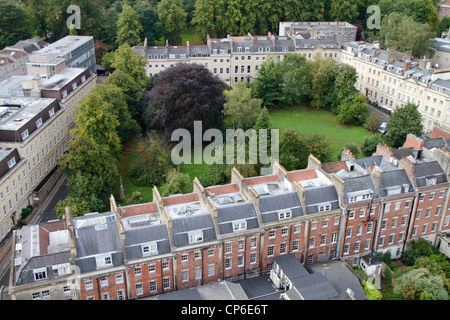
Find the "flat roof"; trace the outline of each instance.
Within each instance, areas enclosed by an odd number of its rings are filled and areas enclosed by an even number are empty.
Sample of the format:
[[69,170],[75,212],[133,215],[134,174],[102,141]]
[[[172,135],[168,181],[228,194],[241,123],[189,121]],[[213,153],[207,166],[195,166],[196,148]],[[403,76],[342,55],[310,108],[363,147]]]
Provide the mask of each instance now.
[[22,97],[0,96],[0,106],[8,107],[8,111],[0,118],[0,130],[12,130],[14,131],[20,128],[39,113],[55,101],[55,99],[47,98]]
[[56,56],[63,56],[77,48],[82,45],[92,40],[94,38],[91,36],[67,36],[39,50],[32,53],[32,55],[46,55],[48,54]]

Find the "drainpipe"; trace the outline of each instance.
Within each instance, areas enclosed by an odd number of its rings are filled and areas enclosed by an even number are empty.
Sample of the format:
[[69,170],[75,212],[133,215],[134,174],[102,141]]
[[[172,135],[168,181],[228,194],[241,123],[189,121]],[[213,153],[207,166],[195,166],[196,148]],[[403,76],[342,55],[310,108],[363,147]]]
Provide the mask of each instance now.
[[347,220],[344,218],[347,216],[347,212],[348,212],[345,207],[342,206],[341,198],[339,196],[338,198],[339,202],[339,206],[342,212],[341,213],[338,236],[337,243],[337,248],[336,257],[341,257],[340,253],[341,251],[342,244],[341,242],[343,238],[342,236],[344,228],[344,224],[346,227],[347,223]]

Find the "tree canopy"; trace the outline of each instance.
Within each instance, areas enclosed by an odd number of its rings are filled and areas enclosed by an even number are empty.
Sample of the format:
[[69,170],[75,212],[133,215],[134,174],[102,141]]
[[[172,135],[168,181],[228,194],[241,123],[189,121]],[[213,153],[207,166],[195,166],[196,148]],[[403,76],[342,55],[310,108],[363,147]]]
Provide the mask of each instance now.
[[199,64],[191,64],[179,63],[159,73],[154,82],[153,87],[149,93],[149,105],[147,105],[149,118],[149,127],[156,129],[170,137],[172,131],[179,128],[183,128],[193,132],[194,125],[194,121],[202,121],[202,127],[204,131],[210,128],[221,128],[223,116],[222,113],[225,101],[223,94],[223,83],[205,67]]
[[389,119],[386,129],[387,130],[386,139],[389,145],[393,147],[399,147],[403,145],[406,140],[407,135],[411,133],[419,137],[422,133],[423,128],[422,121],[422,117],[420,113],[417,108],[417,106],[411,103],[409,103],[396,109]]

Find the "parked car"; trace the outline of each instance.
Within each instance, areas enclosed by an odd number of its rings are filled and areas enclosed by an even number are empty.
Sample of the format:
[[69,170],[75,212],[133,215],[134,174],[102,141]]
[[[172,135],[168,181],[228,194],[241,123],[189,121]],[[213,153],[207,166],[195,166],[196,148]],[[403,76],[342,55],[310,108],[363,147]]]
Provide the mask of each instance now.
[[380,132],[383,134],[386,134],[386,130],[387,124],[386,122],[383,122],[380,126],[378,130]]

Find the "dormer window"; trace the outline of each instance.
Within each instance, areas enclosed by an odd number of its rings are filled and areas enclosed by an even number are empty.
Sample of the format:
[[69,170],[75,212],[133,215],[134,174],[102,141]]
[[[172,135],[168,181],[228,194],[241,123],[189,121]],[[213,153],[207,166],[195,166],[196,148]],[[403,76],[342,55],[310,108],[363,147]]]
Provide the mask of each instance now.
[[102,254],[98,255],[95,257],[97,269],[108,267],[112,265],[112,258],[110,253],[106,253],[108,254]]
[[331,204],[329,203],[322,203],[324,204],[319,204],[318,207],[319,212],[321,212],[330,211],[331,209]]
[[16,160],[14,156],[13,158],[12,158],[7,162],[8,166],[9,170],[10,169],[16,164]]
[[35,281],[42,280],[47,278],[47,271],[46,267],[41,267],[43,268],[38,268],[33,270],[33,273]]
[[28,129],[27,129],[21,133],[22,140],[25,140],[29,135]]
[[426,178],[426,185],[429,186],[435,185],[437,181],[437,178],[433,177],[434,178]]
[[49,115],[49,117],[52,117],[54,114],[55,112],[53,107],[52,109],[51,109],[48,111]]
[[157,246],[156,242],[149,242],[151,243],[146,243],[141,245],[142,252],[143,256],[147,256],[154,255],[158,253]]
[[247,224],[246,220],[241,220],[233,222],[233,231],[237,231],[246,230],[247,226]]
[[201,230],[196,230],[188,233],[189,242],[190,244],[195,243],[202,242],[203,240],[203,231]]
[[42,125],[43,121],[42,123],[42,118],[39,118],[36,122],[36,127],[38,128]]
[[278,214],[278,216],[279,220],[288,219],[292,217],[292,212],[289,208],[288,210],[279,211]]

